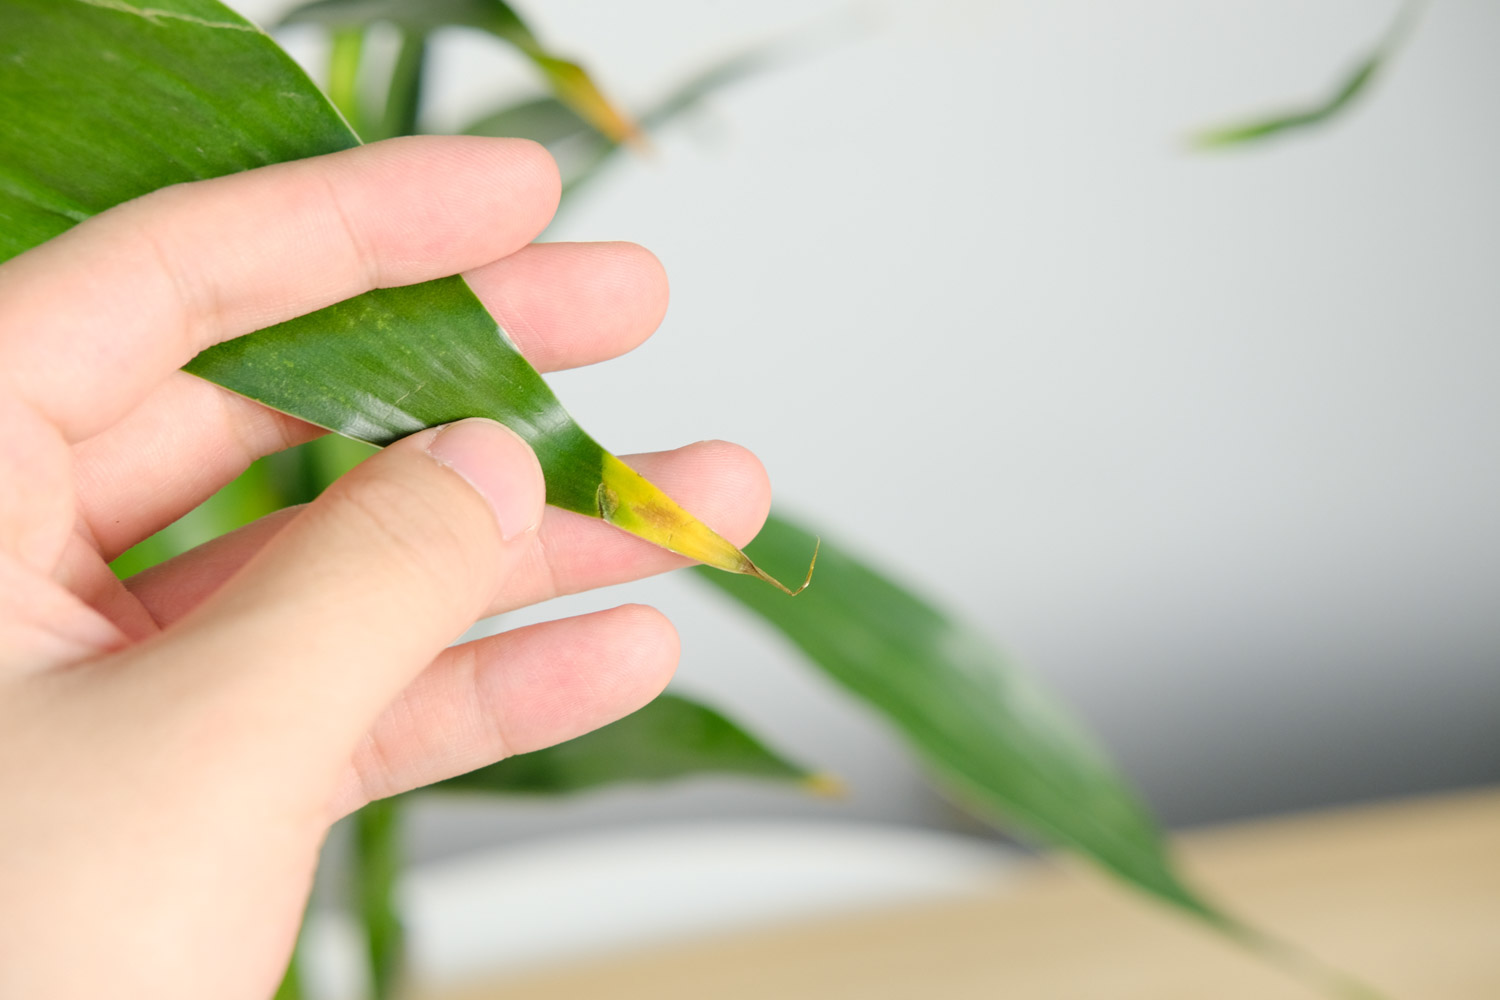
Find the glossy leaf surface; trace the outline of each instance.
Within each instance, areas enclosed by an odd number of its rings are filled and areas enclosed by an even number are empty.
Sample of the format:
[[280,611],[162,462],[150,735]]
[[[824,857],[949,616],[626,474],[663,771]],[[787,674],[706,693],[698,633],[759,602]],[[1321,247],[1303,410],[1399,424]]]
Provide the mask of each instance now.
[[[107,208],[161,187],[352,147],[359,141],[320,92],[268,36],[213,0],[158,0],[148,9],[105,0],[5,0],[0,11],[0,260],[6,259]],[[534,447],[546,473],[549,503],[605,520],[684,555],[736,572],[760,573],[744,556],[601,447],[574,422],[459,277],[414,286],[379,290],[210,349],[187,365],[189,371],[288,413],[359,440],[383,444],[422,428],[469,416],[488,416],[511,426]]]
[[1372,51],[1358,61],[1351,70],[1323,100],[1301,107],[1227,126],[1205,130],[1194,137],[1194,144],[1201,148],[1210,149],[1249,144],[1295,130],[1324,124],[1344,114],[1368,89],[1409,33],[1421,6],[1421,0],[1410,0],[1399,11],[1393,24]]
[[467,27],[487,32],[513,45],[541,72],[555,96],[601,132],[618,142],[629,139],[637,132],[634,124],[604,93],[582,66],[548,49],[512,6],[502,0],[315,0],[286,14],[283,24],[314,23],[336,28],[366,25],[377,20],[396,24],[405,32],[420,35],[445,27]]
[[513,757],[429,787],[439,791],[540,795],[570,793],[618,783],[657,782],[711,774],[795,782],[813,790],[830,790],[832,784],[781,756],[725,716],[711,708],[676,695],[664,694],[633,714],[583,736],[549,748]]

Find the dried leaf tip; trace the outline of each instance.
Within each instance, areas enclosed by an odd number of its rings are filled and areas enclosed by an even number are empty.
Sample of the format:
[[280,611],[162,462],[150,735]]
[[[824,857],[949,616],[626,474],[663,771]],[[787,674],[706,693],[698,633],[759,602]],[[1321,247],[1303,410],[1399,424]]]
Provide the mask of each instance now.
[[815,542],[815,546],[804,581],[795,589],[790,588],[762,570],[752,561],[747,557],[743,557],[746,568],[744,572],[772,585],[788,595],[794,597],[798,596],[810,585],[816,565],[818,553],[821,545],[821,539],[817,538]]

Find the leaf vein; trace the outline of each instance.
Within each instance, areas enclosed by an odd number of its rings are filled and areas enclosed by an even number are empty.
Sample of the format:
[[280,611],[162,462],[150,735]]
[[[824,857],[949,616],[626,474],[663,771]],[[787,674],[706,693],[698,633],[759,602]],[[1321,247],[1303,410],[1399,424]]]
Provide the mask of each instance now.
[[76,0],[87,5],[140,17],[155,24],[162,20],[174,20],[210,28],[261,33],[260,29],[251,24],[211,20],[179,12],[157,8],[148,8],[136,7],[121,0]]

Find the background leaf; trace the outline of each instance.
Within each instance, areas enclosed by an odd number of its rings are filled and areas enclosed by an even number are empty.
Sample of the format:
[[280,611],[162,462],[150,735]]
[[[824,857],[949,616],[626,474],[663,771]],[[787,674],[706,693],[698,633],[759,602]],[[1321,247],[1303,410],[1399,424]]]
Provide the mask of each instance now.
[[571,793],[619,783],[658,782],[707,774],[728,775],[799,783],[814,791],[832,791],[833,783],[784,758],[716,710],[677,695],[665,693],[635,713],[578,738],[531,753],[518,755],[428,787],[433,791],[514,794],[552,794]]
[[511,5],[500,0],[315,0],[286,14],[282,24],[315,23],[336,28],[382,21],[395,24],[408,34],[423,35],[442,27],[468,27],[487,32],[514,46],[540,71],[555,96],[603,134],[616,141],[625,141],[636,135],[636,126],[606,95],[582,66],[547,48]]
[[399,798],[386,798],[370,802],[354,815],[351,847],[356,875],[351,885],[364,934],[366,965],[369,972],[372,1000],[389,1000],[396,995],[405,973],[406,934],[399,910],[396,888],[404,863],[400,831],[403,815]]
[[379,129],[365,137],[370,140],[413,134],[417,133],[429,36],[424,32],[406,32],[403,37],[392,71]]
[[1200,148],[1210,149],[1241,145],[1266,139],[1289,131],[1323,124],[1341,115],[1362,95],[1408,36],[1422,5],[1422,0],[1410,0],[1399,11],[1392,25],[1372,51],[1358,62],[1353,69],[1325,99],[1303,108],[1283,112],[1237,124],[1201,131],[1192,141]]
[[531,139],[549,147],[584,135],[599,136],[596,130],[570,107],[554,97],[544,96],[522,101],[502,108],[483,117],[461,130],[465,134],[498,137],[514,137]]
[[[547,146],[559,163],[564,179],[564,204],[582,186],[593,179],[623,146],[621,141],[597,129],[560,100],[544,97],[509,105],[484,116],[460,130],[466,134],[530,138]],[[640,116],[640,128],[648,134],[699,105],[709,95],[763,69],[784,56],[787,45],[780,43],[755,46],[684,79]]]
[[[844,550],[824,542],[815,585],[795,601],[771,603],[729,579],[702,578],[759,615],[793,641],[823,672],[894,724],[943,786],[967,807],[1033,839],[1070,848],[1153,895],[1203,916],[1216,912],[1176,877],[1159,829],[1124,778],[1066,712],[976,630],[957,621]],[[751,547],[773,566],[802,552],[814,541],[806,529],[774,514]]]
[[[1369,998],[1379,996],[1369,988],[1246,925],[1208,901],[1179,875],[1160,829],[1127,780],[1069,713],[997,650],[979,630],[958,621],[850,553],[824,541],[815,585],[794,601],[776,601],[773,593],[724,574],[700,574],[701,579],[762,617],[800,648],[820,670],[893,724],[947,792],[970,811],[1028,839],[1070,850],[1138,889],[1190,915],[1335,996]],[[796,560],[813,541],[809,531],[774,513],[749,549],[770,567]]]

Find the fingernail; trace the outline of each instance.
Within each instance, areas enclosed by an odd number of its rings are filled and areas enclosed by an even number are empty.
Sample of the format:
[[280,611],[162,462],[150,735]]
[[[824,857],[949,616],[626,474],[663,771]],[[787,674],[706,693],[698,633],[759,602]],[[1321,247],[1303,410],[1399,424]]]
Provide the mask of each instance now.
[[529,445],[511,430],[492,420],[471,418],[443,427],[427,445],[426,450],[432,457],[464,478],[488,503],[500,527],[502,538],[509,541],[536,528],[539,522],[545,489],[539,464]]

